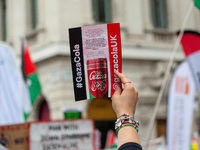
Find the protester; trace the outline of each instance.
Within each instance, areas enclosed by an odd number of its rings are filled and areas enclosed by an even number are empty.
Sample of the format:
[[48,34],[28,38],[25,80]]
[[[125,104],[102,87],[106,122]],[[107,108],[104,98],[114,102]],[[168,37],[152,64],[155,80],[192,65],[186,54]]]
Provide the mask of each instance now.
[[118,86],[112,97],[112,105],[115,112],[118,118],[115,124],[115,128],[118,135],[118,150],[142,150],[139,139],[138,134],[138,126],[139,126],[138,122],[134,121],[134,117],[136,106],[138,99],[138,92],[131,81],[127,77],[122,74],[118,72],[114,72],[121,80],[124,86],[123,90],[119,87]]

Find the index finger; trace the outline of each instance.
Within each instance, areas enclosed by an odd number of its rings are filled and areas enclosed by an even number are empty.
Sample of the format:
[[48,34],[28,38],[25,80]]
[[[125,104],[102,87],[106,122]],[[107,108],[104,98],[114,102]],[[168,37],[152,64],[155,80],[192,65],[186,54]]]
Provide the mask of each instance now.
[[[124,90],[127,89],[131,89],[132,91],[132,87],[134,90],[135,88],[133,84],[130,79],[121,73],[117,72],[114,73],[119,77],[120,80],[121,78],[122,83],[124,86]],[[124,92],[124,91],[123,90],[123,92]]]
[[129,79],[124,75],[122,73],[116,72],[114,73],[119,77],[122,82],[123,83],[131,81],[129,80],[131,79]]

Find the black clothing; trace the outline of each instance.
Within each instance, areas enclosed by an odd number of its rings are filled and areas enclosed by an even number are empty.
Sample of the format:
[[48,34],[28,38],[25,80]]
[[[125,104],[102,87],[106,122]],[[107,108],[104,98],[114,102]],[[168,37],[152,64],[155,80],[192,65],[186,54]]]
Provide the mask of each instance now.
[[142,150],[142,149],[141,145],[138,144],[133,142],[129,142],[127,143],[126,143],[120,146],[118,150]]

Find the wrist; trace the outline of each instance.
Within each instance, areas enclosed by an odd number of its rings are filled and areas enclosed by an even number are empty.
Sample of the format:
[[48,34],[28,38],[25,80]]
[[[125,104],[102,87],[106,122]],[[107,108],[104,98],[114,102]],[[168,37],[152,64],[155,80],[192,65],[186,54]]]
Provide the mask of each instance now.
[[116,114],[117,116],[117,118],[119,118],[124,114],[128,114],[130,116],[134,116],[134,113],[130,111],[124,111]]
[[122,128],[128,126],[130,126],[136,129],[137,133],[139,131],[138,126],[139,128],[139,122],[134,120],[134,116],[130,116],[129,114],[121,114],[123,115],[119,116],[115,123],[115,128],[117,135],[118,133],[118,131]]

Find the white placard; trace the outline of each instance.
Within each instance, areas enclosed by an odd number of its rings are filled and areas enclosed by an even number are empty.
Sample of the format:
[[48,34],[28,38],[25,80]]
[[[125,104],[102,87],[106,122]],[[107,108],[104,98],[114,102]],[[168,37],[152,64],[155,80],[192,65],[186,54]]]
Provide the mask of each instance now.
[[30,128],[30,150],[69,150],[91,150],[95,149],[94,134],[94,124],[92,120],[68,120],[70,121],[49,122],[44,123],[40,122],[35,123],[31,123]]

